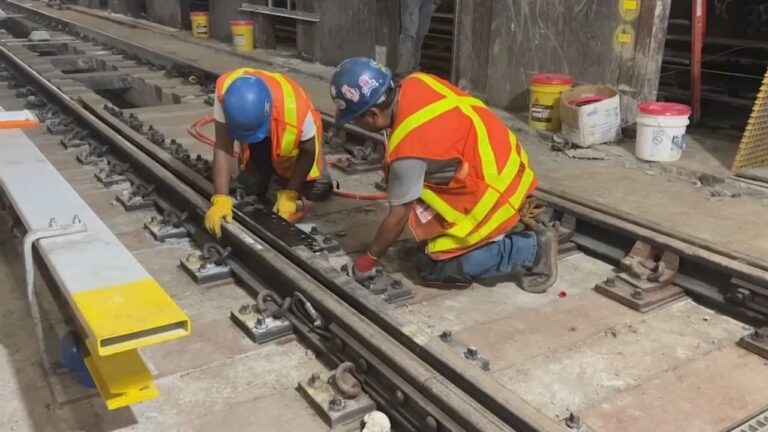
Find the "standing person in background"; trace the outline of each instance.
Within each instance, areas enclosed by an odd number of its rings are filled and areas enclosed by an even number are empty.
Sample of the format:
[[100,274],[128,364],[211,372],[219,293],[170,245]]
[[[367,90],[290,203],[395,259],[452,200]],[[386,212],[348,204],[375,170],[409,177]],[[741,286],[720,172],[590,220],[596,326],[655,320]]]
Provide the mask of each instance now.
[[395,72],[395,80],[398,81],[413,72],[420,68],[421,52],[423,41],[430,27],[432,14],[442,2],[442,0],[400,0],[400,7],[401,25],[398,52],[398,63]]

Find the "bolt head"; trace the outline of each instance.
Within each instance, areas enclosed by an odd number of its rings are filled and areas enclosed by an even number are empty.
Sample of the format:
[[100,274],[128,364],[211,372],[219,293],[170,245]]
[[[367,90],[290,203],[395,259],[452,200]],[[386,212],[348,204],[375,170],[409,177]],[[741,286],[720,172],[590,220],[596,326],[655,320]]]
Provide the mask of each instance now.
[[329,402],[329,409],[332,411],[337,412],[343,410],[345,406],[345,401],[337,395],[335,395]]
[[616,286],[616,278],[614,277],[609,277],[605,280],[604,284],[608,287],[612,287],[611,288]]
[[580,416],[576,415],[572,412],[571,412],[569,416],[566,418],[565,422],[567,427],[573,429],[581,427],[581,421]]
[[322,379],[319,373],[315,372],[314,371],[308,381],[308,384],[313,387],[319,387],[322,383]]
[[440,339],[444,342],[451,342],[453,339],[452,331],[450,330],[445,330],[439,335]]
[[257,329],[263,329],[267,327],[266,323],[266,319],[263,317],[259,317],[256,319],[256,323],[255,325]]
[[645,292],[641,289],[638,288],[634,290],[631,295],[632,298],[637,300],[641,300],[645,298]]
[[466,350],[464,354],[465,358],[466,358],[470,360],[475,360],[479,357],[479,352],[477,348],[472,346],[469,346]]
[[48,226],[50,227],[48,228],[55,228],[59,225],[58,224],[55,218],[50,218]]
[[759,342],[763,342],[768,341],[768,327],[764,327],[760,328],[756,328],[752,334],[751,333],[751,337],[754,341]]
[[238,310],[239,314],[244,315],[251,313],[251,309],[249,304],[244,304],[240,306]]

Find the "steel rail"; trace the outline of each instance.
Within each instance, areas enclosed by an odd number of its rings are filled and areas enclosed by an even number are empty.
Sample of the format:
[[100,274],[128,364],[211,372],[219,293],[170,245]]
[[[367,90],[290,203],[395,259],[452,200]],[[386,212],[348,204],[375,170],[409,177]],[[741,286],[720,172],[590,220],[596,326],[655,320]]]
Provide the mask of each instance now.
[[[454,384],[451,379],[440,374],[349,305],[341,301],[326,288],[264,241],[250,232],[247,224],[236,223],[223,225],[222,243],[233,247],[235,259],[245,264],[239,268],[259,269],[259,277],[273,287],[281,287],[286,296],[293,291],[300,292],[341,330],[327,346],[337,356],[346,354],[353,361],[358,361],[361,355],[348,347],[363,346],[372,356],[365,359],[369,365],[383,364],[391,371],[389,380],[407,384],[405,402],[418,400],[436,412],[416,424],[416,430],[430,430],[432,422],[447,430],[498,431],[515,430],[561,430],[557,424],[525,403],[523,417],[512,426],[504,419],[500,419]],[[106,125],[100,115],[109,115],[81,100],[82,106],[71,99],[4,48],[0,47],[0,55],[59,105],[119,153],[145,179],[158,185],[158,191],[169,197],[172,204],[190,212],[190,217],[200,224],[209,205],[207,198],[211,193],[212,186],[196,173],[147,140],[140,146],[122,135],[128,131],[118,131]],[[461,364],[470,376],[475,368],[468,364]],[[372,295],[358,285],[358,295]],[[384,387],[391,391],[399,386],[390,383]],[[379,401],[386,402],[392,398],[379,396]],[[237,214],[238,222],[245,218],[241,214]],[[383,409],[391,408],[392,402]]]

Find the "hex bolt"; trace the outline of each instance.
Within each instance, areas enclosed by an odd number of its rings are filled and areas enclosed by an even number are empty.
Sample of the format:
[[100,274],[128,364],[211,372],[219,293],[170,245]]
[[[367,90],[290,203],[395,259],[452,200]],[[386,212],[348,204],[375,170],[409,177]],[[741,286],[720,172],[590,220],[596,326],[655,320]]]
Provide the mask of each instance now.
[[581,421],[580,416],[576,415],[572,412],[571,412],[569,416],[566,418],[565,423],[568,428],[573,429],[580,428],[582,424],[581,425]]
[[317,226],[312,226],[309,233],[312,235],[319,235],[320,233],[320,232]]
[[50,227],[48,228],[55,228],[58,226],[57,222],[55,218],[50,218],[48,226]]
[[238,312],[242,315],[246,315],[250,313],[251,311],[250,305],[248,304],[242,304],[238,310]]
[[308,384],[312,387],[318,388],[322,383],[322,380],[320,374],[314,371],[308,381]]
[[439,336],[442,341],[447,343],[453,341],[453,337],[452,332],[451,330],[444,330]]
[[367,362],[364,358],[360,357],[362,358],[358,359],[357,365],[357,369],[360,373],[364,373],[367,372],[368,366]]
[[263,329],[267,327],[266,325],[266,321],[264,317],[259,317],[256,319],[256,323],[255,325],[257,329]]
[[392,288],[397,289],[402,288],[402,281],[399,279],[393,279],[390,285],[391,287]]
[[465,358],[469,359],[470,360],[477,360],[479,355],[479,352],[477,348],[472,346],[469,346],[466,350],[464,354]]
[[397,389],[394,394],[394,400],[396,404],[396,405],[401,406],[405,403],[405,396],[403,392],[401,390]]
[[616,278],[614,277],[607,277],[604,283],[606,287],[612,288],[616,286]]
[[751,335],[752,340],[756,342],[760,342],[760,343],[768,341],[768,327],[764,327],[760,328],[756,328],[752,334]]
[[427,416],[424,421],[421,430],[427,432],[437,432],[438,428],[437,422],[434,417],[430,416]]
[[[186,260],[187,264],[192,265],[196,265],[200,263],[200,257],[198,254],[192,253],[187,256]],[[245,305],[241,306],[241,310],[244,307],[249,307],[248,305]],[[244,313],[246,312],[242,312],[240,313]]]
[[638,288],[637,288],[632,292],[631,297],[636,300],[641,300],[645,298],[645,293],[642,289]]
[[333,241],[334,240],[330,237],[326,237],[328,236],[324,237],[323,238],[322,242],[327,245],[332,243]]
[[338,412],[344,409],[345,405],[345,404],[344,400],[337,395],[334,395],[332,399],[329,402],[329,407],[330,411],[337,412]]
[[73,225],[81,225],[82,223],[82,222],[79,216],[75,214],[73,217],[72,222]]

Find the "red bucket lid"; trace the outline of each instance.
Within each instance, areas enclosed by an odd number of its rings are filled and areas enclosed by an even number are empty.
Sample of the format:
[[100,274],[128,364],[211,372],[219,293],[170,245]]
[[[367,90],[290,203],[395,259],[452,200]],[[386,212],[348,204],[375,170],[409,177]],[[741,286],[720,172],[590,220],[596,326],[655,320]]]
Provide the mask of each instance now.
[[594,95],[589,95],[591,96],[586,96],[569,101],[568,104],[574,106],[579,107],[602,101],[608,98],[606,96]]
[[254,21],[250,20],[242,19],[240,20],[234,20],[230,21],[230,24],[233,25],[252,25]]
[[684,116],[686,117],[690,115],[692,111],[690,107],[684,104],[665,102],[645,102],[639,104],[638,108],[641,113],[650,115],[661,116]]
[[191,11],[190,16],[206,16],[210,13],[206,11],[198,11],[196,12],[192,12]]
[[558,85],[568,85],[573,84],[573,79],[570,75],[561,74],[542,73],[538,74],[534,74],[531,81],[535,84]]

